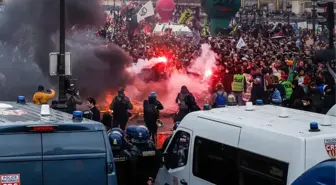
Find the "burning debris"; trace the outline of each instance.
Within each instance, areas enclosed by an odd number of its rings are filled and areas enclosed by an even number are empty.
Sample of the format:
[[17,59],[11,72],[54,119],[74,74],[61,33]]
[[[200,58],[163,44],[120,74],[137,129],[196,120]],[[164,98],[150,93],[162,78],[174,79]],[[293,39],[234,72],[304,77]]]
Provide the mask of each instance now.
[[[102,113],[109,112],[110,114],[111,110],[109,108],[112,101],[115,96],[117,96],[117,95],[116,91],[115,93],[111,92],[107,92],[104,98],[99,104],[98,108],[100,109]],[[131,99],[131,102],[133,106],[133,109],[129,111],[132,115],[133,116],[129,119],[140,118],[143,116],[143,103],[141,102],[136,101]]]
[[[107,93],[106,94],[103,98],[103,99],[98,102],[98,107],[101,112],[104,113],[106,112],[111,113],[111,111],[109,108],[112,101],[115,96],[117,96],[117,93],[112,91]],[[130,119],[130,120],[135,119],[142,119],[143,117],[143,102],[137,101],[130,97],[131,102],[133,106],[133,109],[129,111],[132,115]],[[165,117],[172,117],[176,112],[176,110],[163,110],[162,112],[161,110],[160,116]]]

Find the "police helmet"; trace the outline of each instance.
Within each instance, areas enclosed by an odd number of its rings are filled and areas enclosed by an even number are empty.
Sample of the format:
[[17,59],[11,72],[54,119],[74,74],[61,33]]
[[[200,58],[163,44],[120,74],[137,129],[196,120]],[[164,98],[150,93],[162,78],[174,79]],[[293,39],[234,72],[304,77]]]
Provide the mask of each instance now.
[[137,126],[133,125],[131,125],[127,127],[126,132],[127,136],[131,139],[134,138],[137,128]]
[[145,130],[143,131],[149,132],[148,128],[146,126],[142,125],[141,125],[137,127],[141,129],[139,130]]
[[109,137],[109,140],[112,150],[120,150],[122,146],[123,142],[123,137],[121,133],[114,131],[115,132],[111,132],[108,137]]
[[151,92],[149,96],[150,97],[156,98],[157,97],[157,93],[155,92]]
[[149,132],[147,128],[148,127],[142,126],[138,126],[136,130],[136,132],[134,138],[137,141],[147,141],[149,138]]
[[118,133],[122,134],[123,138],[125,136],[125,132],[121,129],[117,127],[111,129],[111,133],[116,132],[120,132]]
[[180,121],[176,121],[174,124],[173,130],[176,130],[180,123]]

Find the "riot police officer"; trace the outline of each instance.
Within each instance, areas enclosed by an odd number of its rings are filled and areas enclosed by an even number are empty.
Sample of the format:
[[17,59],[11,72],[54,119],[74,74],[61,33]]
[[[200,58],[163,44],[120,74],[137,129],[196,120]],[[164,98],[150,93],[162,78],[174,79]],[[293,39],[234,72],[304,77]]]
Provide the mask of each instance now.
[[136,164],[138,159],[139,153],[138,149],[131,144],[127,142],[128,141],[124,138],[124,134],[122,130],[118,128],[114,128],[110,130],[109,129],[108,135],[111,147],[113,153],[116,166],[116,171],[118,171],[117,175],[118,181],[121,184],[132,185],[136,183],[135,179],[136,171],[135,173],[136,168]]
[[135,125],[129,125],[126,130],[126,139],[132,143],[132,141],[134,138],[137,128],[137,126]]
[[107,130],[107,134],[109,135],[113,132],[116,133],[120,133],[122,136],[124,141],[125,139],[125,132],[121,129],[117,127],[113,128],[109,128],[111,129]]
[[160,166],[160,154],[156,149],[154,142],[150,140],[149,136],[149,132],[146,126],[138,126],[135,133],[134,137],[132,140],[132,144],[136,146],[139,150],[141,153],[138,161],[137,162],[137,173],[136,177],[138,182],[141,184],[146,184],[148,177],[151,177],[155,179],[155,177],[157,173]]

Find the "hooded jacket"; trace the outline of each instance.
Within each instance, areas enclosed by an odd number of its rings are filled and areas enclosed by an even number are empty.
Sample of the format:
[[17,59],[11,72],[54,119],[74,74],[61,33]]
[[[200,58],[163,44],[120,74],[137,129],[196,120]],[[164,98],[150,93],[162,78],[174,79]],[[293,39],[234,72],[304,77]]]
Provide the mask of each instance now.
[[38,105],[47,104],[49,100],[50,100],[55,97],[55,91],[50,89],[51,93],[47,93],[39,91],[37,92],[33,95],[33,99],[32,100],[34,104]]

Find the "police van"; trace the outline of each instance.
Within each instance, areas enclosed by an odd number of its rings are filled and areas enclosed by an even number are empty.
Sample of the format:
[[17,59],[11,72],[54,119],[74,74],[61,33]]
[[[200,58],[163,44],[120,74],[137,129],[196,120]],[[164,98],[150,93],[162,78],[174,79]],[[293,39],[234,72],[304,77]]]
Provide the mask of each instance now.
[[24,97],[20,97],[17,102],[0,102],[0,185],[15,185],[93,185],[117,185],[116,173],[111,149],[104,126],[101,123],[88,120],[83,118],[82,112],[76,110],[73,115],[50,109],[48,105],[39,106],[28,103],[24,103]]
[[161,185],[206,185],[210,184],[223,185],[289,185],[306,171],[320,163],[335,158],[336,154],[336,117],[269,105],[255,106],[238,106],[221,108],[205,111],[199,111],[188,114],[182,121],[178,127],[163,154],[163,166],[157,175],[155,182]]

